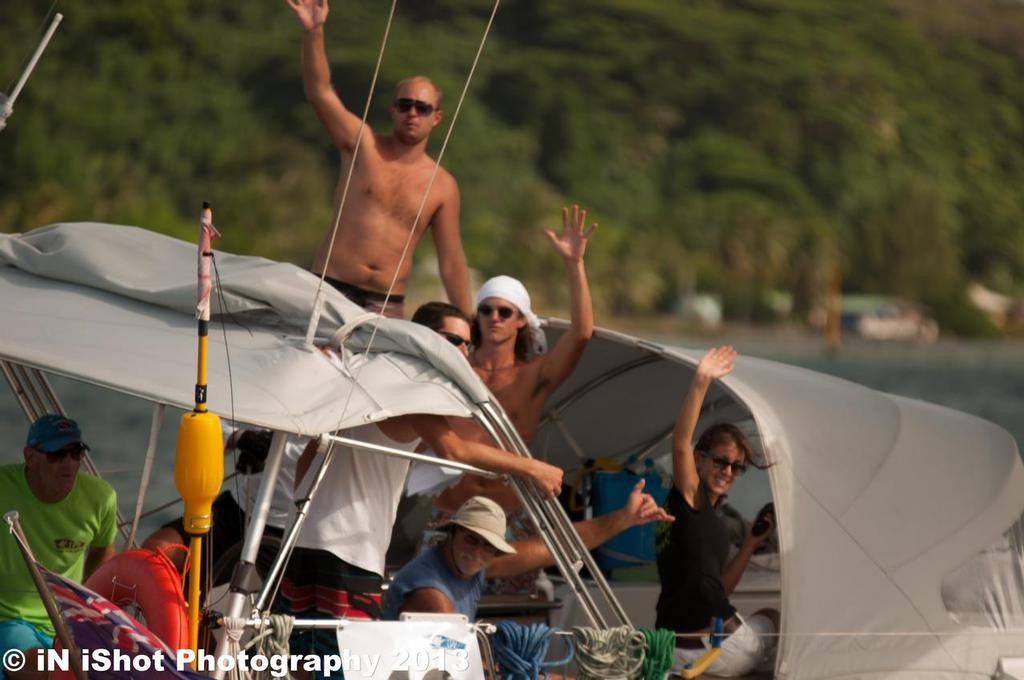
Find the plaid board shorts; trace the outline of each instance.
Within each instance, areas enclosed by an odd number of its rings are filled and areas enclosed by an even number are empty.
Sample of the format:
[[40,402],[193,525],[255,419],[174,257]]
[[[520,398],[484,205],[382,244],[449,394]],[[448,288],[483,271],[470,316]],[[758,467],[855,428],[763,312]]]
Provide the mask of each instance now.
[[[381,619],[381,592],[382,578],[377,574],[352,565],[325,550],[296,547],[285,571],[274,609],[279,613],[285,613],[297,618],[336,618],[376,620]],[[338,654],[336,632],[332,629],[300,630],[296,629],[289,640],[292,654]]]

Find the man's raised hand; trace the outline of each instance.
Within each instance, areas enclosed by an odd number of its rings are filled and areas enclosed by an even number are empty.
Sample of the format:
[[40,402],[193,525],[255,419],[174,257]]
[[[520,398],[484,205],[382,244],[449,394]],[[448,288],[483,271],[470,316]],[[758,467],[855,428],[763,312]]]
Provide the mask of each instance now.
[[573,205],[571,215],[568,208],[563,208],[563,225],[561,237],[557,236],[552,229],[545,229],[546,234],[561,257],[570,262],[578,262],[582,261],[588,239],[598,228],[598,223],[593,223],[589,228],[585,229],[586,215],[586,210],[582,209],[577,205]]
[[652,496],[643,492],[645,485],[645,481],[642,477],[634,486],[622,510],[625,515],[627,526],[631,527],[656,521],[672,522],[675,518],[660,507]]
[[285,0],[296,15],[304,31],[310,31],[323,26],[327,18],[329,11],[328,0]]

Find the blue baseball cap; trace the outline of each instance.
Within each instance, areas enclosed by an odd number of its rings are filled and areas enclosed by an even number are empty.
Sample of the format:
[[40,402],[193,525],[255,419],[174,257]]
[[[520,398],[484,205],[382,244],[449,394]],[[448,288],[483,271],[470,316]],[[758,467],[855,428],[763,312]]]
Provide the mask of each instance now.
[[81,441],[81,431],[76,422],[63,416],[54,414],[48,414],[39,418],[30,426],[27,439],[26,446],[32,448],[52,453],[62,450],[68,445],[77,443],[84,447],[89,448]]

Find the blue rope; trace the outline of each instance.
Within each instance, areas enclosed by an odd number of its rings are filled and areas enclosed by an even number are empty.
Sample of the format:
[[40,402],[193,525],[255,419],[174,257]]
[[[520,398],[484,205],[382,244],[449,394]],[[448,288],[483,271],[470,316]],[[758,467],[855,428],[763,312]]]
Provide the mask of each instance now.
[[547,679],[548,675],[544,669],[568,664],[573,659],[574,649],[571,639],[567,637],[566,641],[569,650],[566,658],[559,661],[545,662],[553,632],[547,625],[538,623],[524,625],[511,621],[499,621],[493,644],[496,659],[499,665],[501,680],[537,680],[541,678]]

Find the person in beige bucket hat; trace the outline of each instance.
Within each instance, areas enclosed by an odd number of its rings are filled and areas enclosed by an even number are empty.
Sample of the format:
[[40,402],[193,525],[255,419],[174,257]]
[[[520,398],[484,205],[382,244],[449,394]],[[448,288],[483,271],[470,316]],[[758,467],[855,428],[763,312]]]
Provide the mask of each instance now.
[[[444,525],[449,532],[444,541],[417,556],[394,576],[384,601],[383,619],[396,620],[402,612],[462,613],[474,621],[484,582],[487,578],[510,576],[554,564],[554,560],[540,536],[510,543],[505,540],[506,516],[500,505],[486,497],[474,496],[467,500]],[[622,508],[593,519],[575,523],[574,527],[588,549],[593,549],[628,528],[655,521],[674,521],[673,517],[665,512],[650,495],[643,492],[644,484],[642,479],[636,484]]]
[[511,554],[516,553],[516,549],[505,540],[506,528],[506,516],[504,511],[494,500],[481,496],[476,496],[467,500],[443,526],[457,525],[474,533],[484,539],[500,553]]

